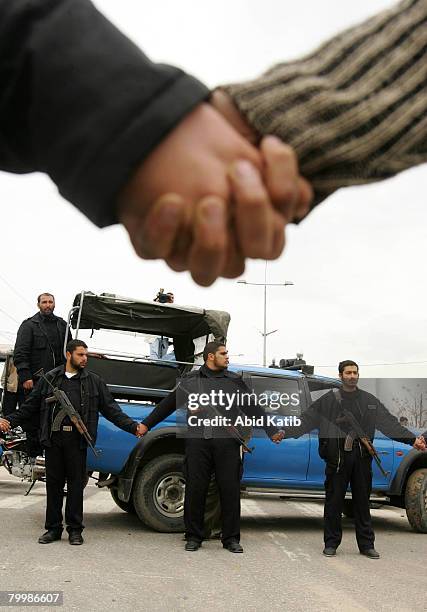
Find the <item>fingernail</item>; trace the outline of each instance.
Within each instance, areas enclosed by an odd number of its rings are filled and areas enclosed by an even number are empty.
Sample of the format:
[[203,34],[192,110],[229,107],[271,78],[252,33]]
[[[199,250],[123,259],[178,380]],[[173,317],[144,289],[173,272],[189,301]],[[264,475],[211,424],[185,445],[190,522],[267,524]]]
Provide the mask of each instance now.
[[256,183],[259,179],[259,175],[257,169],[253,165],[253,164],[246,160],[238,160],[234,165],[233,171],[236,178],[244,181],[249,182]]
[[283,144],[283,141],[278,137],[274,135],[266,135],[263,140],[278,144]]

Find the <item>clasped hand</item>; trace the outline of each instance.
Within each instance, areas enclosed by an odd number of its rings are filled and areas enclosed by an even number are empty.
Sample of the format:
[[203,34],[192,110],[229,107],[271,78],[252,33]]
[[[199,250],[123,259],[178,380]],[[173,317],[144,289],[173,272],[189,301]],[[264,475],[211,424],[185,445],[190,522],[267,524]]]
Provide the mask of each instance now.
[[422,436],[418,436],[415,441],[413,448],[417,450],[423,451],[427,450],[427,443],[424,437]]
[[119,195],[118,218],[127,230],[132,244],[137,254],[146,259],[162,258],[175,271],[189,270],[196,283],[209,287],[218,277],[235,278],[244,272],[246,258],[274,259],[280,256],[284,246],[284,230],[287,222],[303,217],[308,211],[312,196],[311,186],[299,175],[297,160],[292,149],[273,136],[267,136],[262,140],[258,149],[247,139],[247,134],[232,125],[223,111],[203,102],[179,123],[136,170],[133,176]]
[[0,431],[5,432],[10,431],[10,424],[8,420],[3,418],[0,418]]
[[137,424],[137,428],[135,434],[138,438],[139,438],[143,437],[148,430],[148,429],[143,423],[139,423]]

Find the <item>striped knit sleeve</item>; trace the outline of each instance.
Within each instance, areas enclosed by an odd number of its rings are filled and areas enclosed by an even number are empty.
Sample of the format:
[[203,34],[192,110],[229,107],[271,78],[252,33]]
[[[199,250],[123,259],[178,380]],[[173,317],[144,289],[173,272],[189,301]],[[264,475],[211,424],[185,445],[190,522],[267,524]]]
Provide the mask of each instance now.
[[427,0],[405,0],[394,7],[338,35],[301,60],[276,65],[256,80],[222,87],[230,96],[250,125],[261,135],[274,134],[294,147],[299,159],[301,173],[310,180],[315,189],[315,205],[341,187],[371,182],[384,179],[410,167],[427,161]]

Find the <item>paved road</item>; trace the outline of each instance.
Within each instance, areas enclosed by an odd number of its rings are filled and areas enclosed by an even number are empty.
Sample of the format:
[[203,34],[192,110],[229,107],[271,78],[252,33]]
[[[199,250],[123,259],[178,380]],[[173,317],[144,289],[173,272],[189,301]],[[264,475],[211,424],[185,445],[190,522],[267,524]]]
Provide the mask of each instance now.
[[378,550],[383,554],[379,561],[366,559],[358,553],[351,520],[345,518],[343,543],[336,558],[326,559],[322,554],[322,503],[286,501],[271,497],[253,496],[242,501],[242,543],[246,549],[244,555],[234,555],[222,549],[219,541],[208,541],[198,553],[184,553],[181,534],[157,534],[147,529],[133,516],[126,514],[116,507],[108,492],[89,484],[85,493],[85,546],[71,547],[66,539],[42,547],[36,540],[43,530],[45,493],[43,484],[38,483],[28,497],[22,497],[26,486],[0,468],[0,524],[1,532],[0,589],[64,590],[64,610],[183,611],[266,611],[271,610],[347,612],[356,611],[414,610],[425,605],[427,578],[427,535],[412,533],[403,511],[385,508],[373,511]]

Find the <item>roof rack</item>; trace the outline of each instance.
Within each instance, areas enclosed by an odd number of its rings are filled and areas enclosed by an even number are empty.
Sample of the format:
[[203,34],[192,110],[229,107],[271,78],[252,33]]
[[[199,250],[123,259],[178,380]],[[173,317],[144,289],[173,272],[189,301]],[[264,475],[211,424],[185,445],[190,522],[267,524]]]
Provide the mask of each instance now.
[[305,360],[298,356],[296,358],[290,359],[281,359],[279,362],[279,368],[289,370],[300,371],[307,375],[312,375],[314,372],[314,366],[307,364]]

